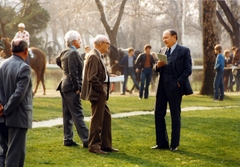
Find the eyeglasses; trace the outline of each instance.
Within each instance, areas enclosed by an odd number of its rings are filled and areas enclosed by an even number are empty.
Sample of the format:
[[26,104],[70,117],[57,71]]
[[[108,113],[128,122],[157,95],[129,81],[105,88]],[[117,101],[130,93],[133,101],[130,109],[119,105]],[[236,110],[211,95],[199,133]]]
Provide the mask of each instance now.
[[101,42],[106,44],[109,45],[111,44],[108,42]]

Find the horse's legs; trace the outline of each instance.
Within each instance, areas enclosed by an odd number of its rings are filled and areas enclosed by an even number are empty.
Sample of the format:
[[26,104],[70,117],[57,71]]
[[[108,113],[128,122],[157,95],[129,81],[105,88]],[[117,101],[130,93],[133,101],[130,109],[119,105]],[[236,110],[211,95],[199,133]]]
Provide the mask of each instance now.
[[35,95],[37,91],[40,81],[39,77],[37,77],[36,82],[37,80],[35,89],[33,93]]
[[46,91],[44,79],[44,75],[43,78],[41,80],[42,85],[43,89],[43,95],[46,95]]

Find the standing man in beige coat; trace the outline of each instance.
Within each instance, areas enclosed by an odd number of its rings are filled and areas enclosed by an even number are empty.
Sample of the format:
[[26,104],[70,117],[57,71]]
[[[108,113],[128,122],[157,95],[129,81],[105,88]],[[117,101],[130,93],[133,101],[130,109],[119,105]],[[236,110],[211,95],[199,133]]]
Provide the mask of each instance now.
[[108,38],[103,35],[97,35],[94,40],[94,48],[89,52],[86,60],[84,76],[81,98],[84,100],[89,100],[91,103],[92,114],[92,118],[90,123],[89,138],[89,143],[88,148],[90,152],[98,154],[107,154],[107,152],[118,152],[118,149],[114,149],[112,146],[111,122],[111,116],[110,111],[106,102],[108,100],[109,92],[109,75],[106,69],[103,58],[103,54],[109,52],[109,48],[110,44]]

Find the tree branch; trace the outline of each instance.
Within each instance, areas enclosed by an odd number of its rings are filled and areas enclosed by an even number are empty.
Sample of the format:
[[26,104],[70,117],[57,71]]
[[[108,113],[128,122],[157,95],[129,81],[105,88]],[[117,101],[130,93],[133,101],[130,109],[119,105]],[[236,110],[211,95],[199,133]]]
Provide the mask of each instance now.
[[104,9],[102,3],[101,4],[100,0],[95,0],[96,3],[99,10],[101,16],[101,20],[106,30],[107,31],[111,31],[110,25],[109,27],[107,20],[106,19],[106,17],[104,11]]
[[229,8],[226,3],[225,0],[224,1],[220,0],[217,0],[219,5],[220,5],[225,14],[227,18],[227,19],[233,28],[234,27],[236,26],[236,22],[234,16]]
[[117,19],[113,28],[113,31],[116,32],[117,32],[118,29],[122,18],[124,8],[127,0],[123,0],[121,4]]
[[225,29],[229,34],[231,37],[233,35],[233,31],[231,29],[223,19],[218,10],[216,10],[216,14],[217,16],[219,21]]

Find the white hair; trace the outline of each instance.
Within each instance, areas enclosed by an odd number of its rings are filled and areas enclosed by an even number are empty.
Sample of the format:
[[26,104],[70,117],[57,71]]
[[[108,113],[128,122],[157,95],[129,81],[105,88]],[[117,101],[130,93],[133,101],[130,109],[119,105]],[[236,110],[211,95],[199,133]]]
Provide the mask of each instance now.
[[94,38],[94,44],[100,44],[98,43],[103,42],[107,40],[109,42],[108,36],[107,38],[105,35],[100,35],[102,34],[98,35]]
[[64,38],[67,45],[69,44],[74,40],[78,40],[80,38],[80,34],[76,31],[75,30],[71,30],[66,33]]

